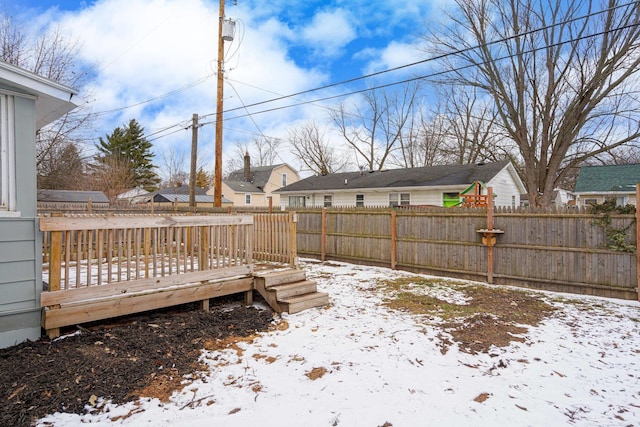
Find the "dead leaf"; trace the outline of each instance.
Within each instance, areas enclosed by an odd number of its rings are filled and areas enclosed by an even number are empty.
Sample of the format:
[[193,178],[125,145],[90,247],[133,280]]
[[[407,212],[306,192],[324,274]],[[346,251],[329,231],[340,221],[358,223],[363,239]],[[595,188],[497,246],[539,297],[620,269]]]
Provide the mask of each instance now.
[[475,402],[482,403],[486,401],[492,395],[489,393],[484,392],[480,394],[475,398],[474,399]]

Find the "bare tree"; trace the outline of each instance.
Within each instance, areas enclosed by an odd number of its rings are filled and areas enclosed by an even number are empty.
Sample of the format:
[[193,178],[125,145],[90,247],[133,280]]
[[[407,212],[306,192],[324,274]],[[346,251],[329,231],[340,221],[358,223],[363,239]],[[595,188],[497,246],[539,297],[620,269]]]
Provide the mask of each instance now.
[[401,140],[410,119],[419,87],[415,84],[406,84],[398,91],[373,90],[362,93],[362,105],[353,104],[349,106],[343,103],[331,113],[331,117],[343,137],[355,153],[357,161],[362,161],[369,170],[382,169],[386,162]]
[[536,206],[549,206],[554,187],[574,168],[589,158],[637,140],[640,135],[640,106],[637,95],[637,74],[640,63],[640,2],[603,1],[603,10],[595,11],[595,1],[533,0],[455,0],[459,11],[452,15],[453,25],[431,38],[432,51],[443,54],[443,65],[449,72],[445,82],[470,88],[477,88],[491,97],[496,109],[501,132],[515,143],[523,165],[524,179],[531,203]]
[[[37,34],[26,33],[24,27],[8,16],[0,15],[0,60],[7,62],[54,81],[80,89],[84,87],[90,73],[79,67],[78,55],[80,46],[77,41],[67,39],[59,29],[53,29]],[[36,139],[36,164],[40,175],[56,161],[64,163],[64,159],[55,160],[55,155],[65,153],[64,148],[70,143],[79,144],[82,139],[80,132],[88,123],[91,118],[85,107],[80,107],[57,121],[39,130]]]
[[504,157],[505,154],[498,143],[505,138],[496,125],[498,118],[498,113],[490,99],[483,100],[479,99],[476,88],[465,88],[465,90],[458,86],[448,86],[441,94],[441,98],[445,100],[443,104],[442,120],[446,123],[444,126],[447,137],[441,147],[444,157],[456,164],[469,164],[487,160],[494,161]]
[[399,148],[395,154],[391,157],[390,162],[395,165],[404,168],[409,168],[429,166],[440,164],[444,161],[442,154],[442,149],[446,139],[445,121],[440,113],[436,111],[429,111],[426,107],[421,105],[415,112],[411,114],[407,124],[406,129],[401,136],[399,143]]
[[186,157],[185,152],[177,153],[174,148],[170,148],[167,153],[162,154],[163,167],[161,168],[163,177],[163,187],[177,187],[189,184],[189,175],[186,171]]
[[337,172],[343,169],[349,163],[349,157],[340,154],[330,143],[326,137],[326,133],[315,121],[309,121],[289,131],[289,138],[293,153],[302,163],[307,169],[315,174],[324,175]]
[[254,139],[252,142],[252,150],[249,150],[250,154],[257,154],[257,156],[252,156],[252,164],[255,166],[270,166],[277,163],[278,155],[278,150],[282,142],[281,139],[272,137],[262,136]]
[[131,166],[131,162],[127,159],[115,155],[106,157],[99,163],[94,164],[90,166],[91,174],[92,189],[104,192],[112,204],[117,202],[117,195],[122,193],[126,190],[132,188],[135,178],[135,173]]
[[263,136],[254,138],[250,143],[245,143],[235,142],[231,155],[226,157],[224,168],[224,176],[228,176],[232,172],[242,169],[244,165],[244,158],[246,153],[249,153],[252,166],[269,166],[280,163],[278,150],[279,150],[283,140],[274,137]]
[[86,188],[86,178],[84,173],[85,163],[76,145],[71,143],[65,144],[58,144],[49,151],[47,156],[41,159],[41,166],[37,177],[38,183],[38,188],[45,189],[81,190]]

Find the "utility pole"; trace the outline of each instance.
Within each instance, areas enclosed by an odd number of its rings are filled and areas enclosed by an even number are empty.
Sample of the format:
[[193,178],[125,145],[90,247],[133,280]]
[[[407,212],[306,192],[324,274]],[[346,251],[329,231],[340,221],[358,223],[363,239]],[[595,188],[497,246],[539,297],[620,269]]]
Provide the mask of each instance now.
[[195,197],[196,177],[197,173],[196,169],[197,155],[198,133],[198,114],[194,113],[192,119],[192,134],[191,157],[190,173],[189,194],[189,206],[193,208],[196,206]]
[[222,207],[222,149],[223,119],[223,73],[224,51],[223,26],[225,0],[220,0],[218,35],[218,53],[217,76],[217,91],[216,114],[215,145],[214,185],[214,207]]

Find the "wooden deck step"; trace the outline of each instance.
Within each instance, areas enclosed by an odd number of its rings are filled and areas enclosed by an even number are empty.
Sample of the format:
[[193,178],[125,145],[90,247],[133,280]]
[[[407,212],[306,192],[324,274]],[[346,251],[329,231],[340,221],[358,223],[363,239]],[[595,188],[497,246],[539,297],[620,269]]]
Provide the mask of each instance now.
[[288,270],[283,270],[274,272],[262,273],[258,273],[254,275],[257,283],[265,288],[269,288],[278,285],[302,281],[306,280],[306,272],[301,270],[286,269]]
[[328,294],[323,292],[315,292],[280,300],[277,302],[284,308],[282,309],[290,314],[299,312],[310,308],[323,306],[329,303]]
[[317,283],[314,281],[306,280],[296,282],[277,285],[266,288],[270,292],[275,292],[277,300],[280,300],[305,294],[317,292]]

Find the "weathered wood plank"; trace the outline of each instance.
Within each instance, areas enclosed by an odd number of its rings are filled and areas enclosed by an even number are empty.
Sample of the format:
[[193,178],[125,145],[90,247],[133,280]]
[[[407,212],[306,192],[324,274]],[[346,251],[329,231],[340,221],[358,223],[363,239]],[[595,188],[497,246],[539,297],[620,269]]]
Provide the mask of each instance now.
[[100,300],[87,301],[81,304],[69,305],[53,310],[45,310],[42,325],[47,330],[64,326],[84,323],[111,318],[127,314],[135,313],[203,300],[236,293],[247,292],[253,289],[253,279],[250,277],[204,284],[200,283],[184,285],[176,289],[164,288],[152,293],[139,293]]
[[253,217],[249,215],[231,215],[229,216],[160,216],[138,217],[50,217],[40,218],[40,231],[47,231],[111,229],[150,228],[156,227],[165,228],[179,226],[234,225],[249,225],[253,224]]
[[108,285],[81,288],[58,291],[43,292],[41,295],[41,306],[44,307],[59,304],[61,305],[75,303],[92,299],[97,299],[120,295],[129,294],[149,290],[155,290],[172,286],[177,286],[186,283],[198,282],[245,275],[250,275],[252,271],[250,264],[216,270],[198,271],[163,277],[141,279],[137,280],[119,282],[115,282]]

